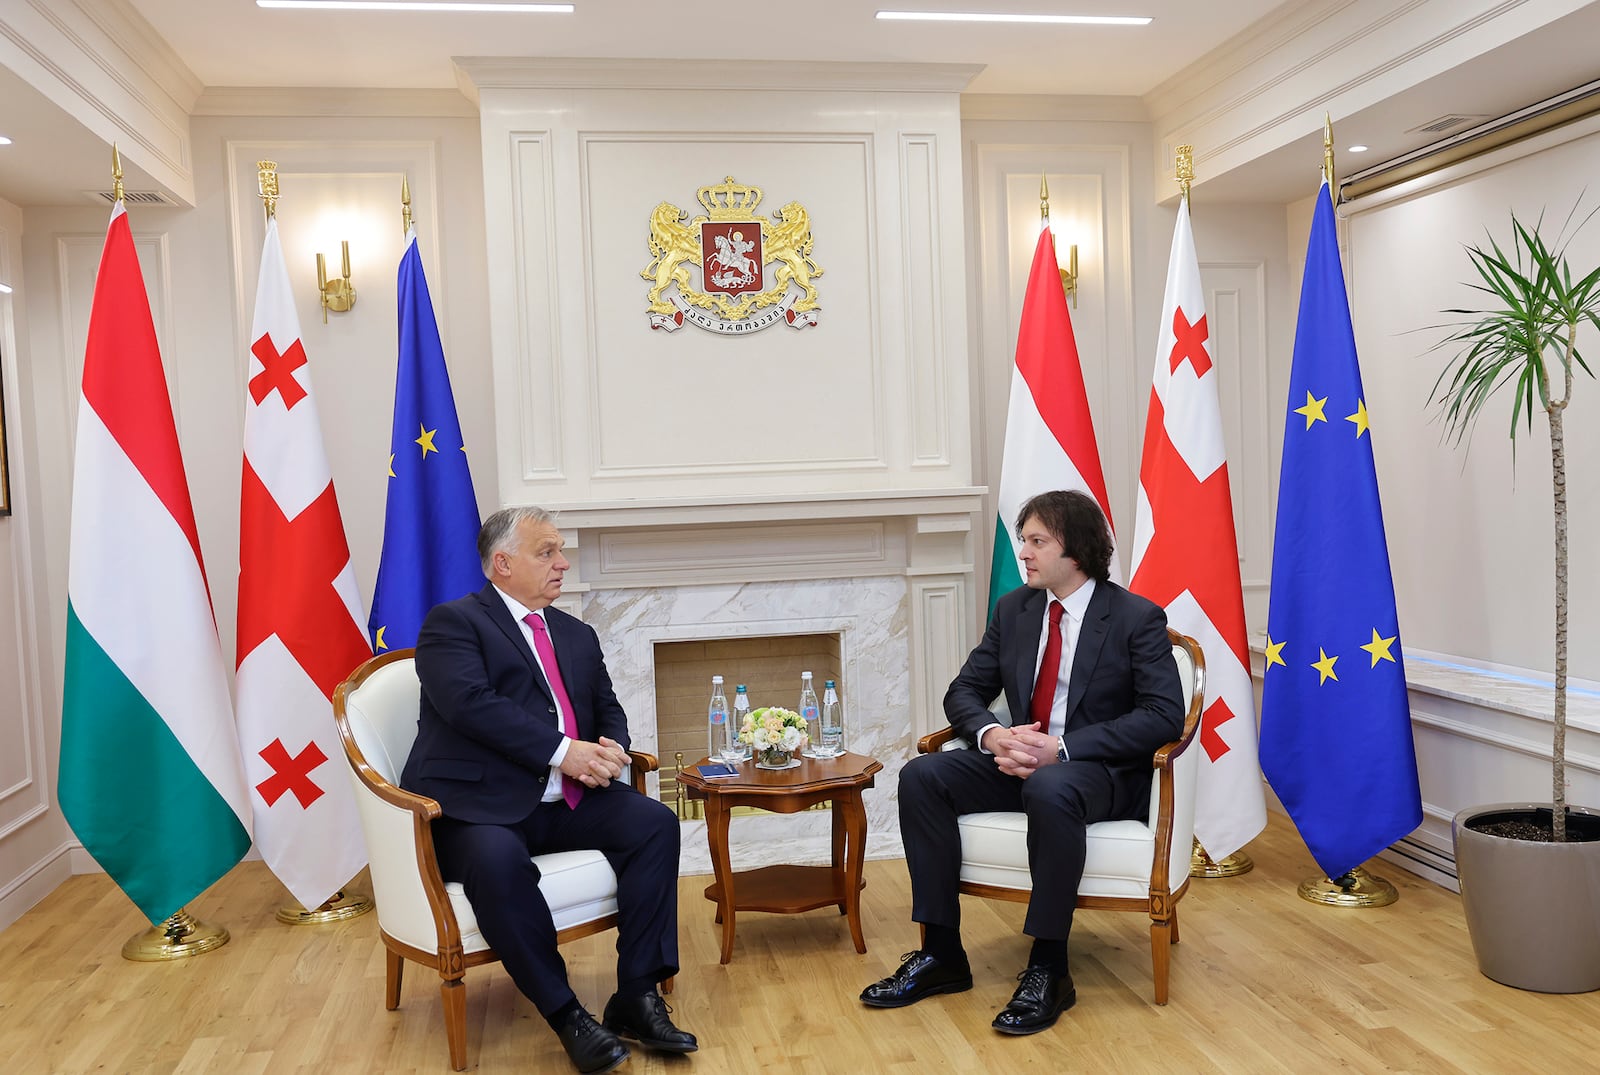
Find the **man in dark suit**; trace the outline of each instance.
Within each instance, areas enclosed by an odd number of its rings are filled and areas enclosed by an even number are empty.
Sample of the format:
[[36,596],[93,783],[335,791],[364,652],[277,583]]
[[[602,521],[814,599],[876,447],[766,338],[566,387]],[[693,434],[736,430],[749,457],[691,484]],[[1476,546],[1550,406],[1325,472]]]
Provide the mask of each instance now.
[[[1161,607],[1107,580],[1113,547],[1108,524],[1093,499],[1079,492],[1048,492],[1025,502],[1015,522],[1027,584],[1001,597],[980,644],[974,649],[944,697],[945,712],[954,729],[977,748],[914,757],[900,774],[899,813],[913,896],[912,918],[924,926],[924,948],[909,955],[894,974],[865,988],[860,999],[870,1007],[903,1007],[933,994],[970,990],[973,981],[959,931],[960,814],[1021,810],[1028,816],[1028,856],[1033,886],[1023,930],[1035,940],[1018,988],[991,1024],[1005,1034],[1031,1034],[1051,1026],[1076,1000],[1067,962],[1067,941],[1086,854],[1086,826],[1096,821],[1143,817],[1148,812],[1153,752],[1181,734],[1183,718],[1181,687]],[[1014,722],[1003,726],[987,708],[1003,690]]]
[[[540,508],[524,507],[497,511],[481,527],[477,547],[490,586],[432,609],[419,632],[415,662],[422,689],[418,735],[402,776],[402,786],[439,801],[443,814],[432,826],[443,878],[462,883],[485,937],[516,984],[550,1023],[580,1073],[607,1072],[631,1055],[621,1036],[662,1052],[692,1052],[697,1046],[694,1036],[673,1026],[655,983],[676,974],[679,824],[671,810],[619,780],[628,762],[629,732],[594,629],[553,607],[569,565],[554,519]],[[618,887],[617,990],[598,1024],[571,991],[532,855],[577,849],[599,849],[615,869]]]

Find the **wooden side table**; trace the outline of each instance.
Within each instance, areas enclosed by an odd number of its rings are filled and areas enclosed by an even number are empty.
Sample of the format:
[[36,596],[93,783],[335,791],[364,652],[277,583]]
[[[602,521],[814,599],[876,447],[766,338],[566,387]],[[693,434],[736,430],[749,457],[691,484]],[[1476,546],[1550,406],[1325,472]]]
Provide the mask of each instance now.
[[[737,910],[793,914],[834,904],[846,915],[857,953],[867,951],[859,913],[867,820],[860,793],[872,785],[883,764],[870,757],[848,753],[829,760],[801,758],[798,767],[779,771],[757,769],[752,761],[743,764],[737,777],[705,780],[694,766],[686,766],[677,777],[690,798],[706,801],[707,834],[716,879],[704,892],[718,906],[716,921],[722,925],[721,964],[730,963]],[[734,806],[751,806],[778,813],[794,813],[828,800],[832,801],[832,863],[827,866],[777,865],[735,873],[730,865],[729,820]]]

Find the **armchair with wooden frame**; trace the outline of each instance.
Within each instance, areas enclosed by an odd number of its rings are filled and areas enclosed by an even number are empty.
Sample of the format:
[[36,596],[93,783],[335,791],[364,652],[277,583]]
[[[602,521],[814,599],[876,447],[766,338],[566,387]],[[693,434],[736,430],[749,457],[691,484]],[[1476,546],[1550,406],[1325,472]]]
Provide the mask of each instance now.
[[[384,653],[363,663],[336,690],[333,701],[335,719],[351,771],[358,811],[369,853],[370,871],[380,931],[386,950],[385,1008],[392,1011],[399,1007],[404,959],[412,960],[438,971],[451,1066],[457,1071],[466,1068],[466,1012],[464,975],[467,968],[499,960],[479,931],[476,918],[460,884],[443,882],[434,852],[431,823],[442,811],[435,800],[400,789],[398,781],[417,734],[420,691],[410,648]],[[561,943],[600,932],[616,925],[616,877],[599,851],[571,851],[533,857],[541,873],[540,889],[549,904]],[[655,756],[631,750],[631,783],[642,793],[646,775],[659,767]]]
[[[1193,639],[1169,628],[1168,632],[1183,689],[1185,716],[1182,736],[1154,752],[1151,802],[1147,819],[1101,822],[1088,826],[1085,871],[1078,890],[1077,908],[1146,912],[1150,917],[1155,1003],[1167,1003],[1170,947],[1178,942],[1177,904],[1188,888],[1200,756],[1191,748],[1204,702],[1205,665],[1202,650]],[[960,891],[967,894],[1025,903],[1032,891],[1027,852],[1027,818],[1020,811],[962,814]],[[918,753],[969,746],[947,727],[919,739]],[[1009,724],[1003,694],[991,708]]]

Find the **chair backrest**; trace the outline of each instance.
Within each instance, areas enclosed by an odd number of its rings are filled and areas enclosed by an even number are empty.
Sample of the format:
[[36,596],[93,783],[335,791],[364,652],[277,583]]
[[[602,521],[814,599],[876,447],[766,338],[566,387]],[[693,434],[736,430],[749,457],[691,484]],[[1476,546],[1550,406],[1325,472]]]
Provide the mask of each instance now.
[[[1173,655],[1178,668],[1182,690],[1185,719],[1182,746],[1170,764],[1174,788],[1167,878],[1171,890],[1180,888],[1188,874],[1193,842],[1200,750],[1194,743],[1199,717],[1204,705],[1205,667],[1203,654],[1196,640],[1169,629]],[[1163,774],[1157,769],[1152,785],[1151,804],[1148,823],[1153,830],[1158,828]]]
[[391,652],[365,666],[367,675],[358,679],[353,677],[343,696],[343,709],[353,737],[368,765],[388,782],[396,786],[417,735],[420,689],[410,649]]

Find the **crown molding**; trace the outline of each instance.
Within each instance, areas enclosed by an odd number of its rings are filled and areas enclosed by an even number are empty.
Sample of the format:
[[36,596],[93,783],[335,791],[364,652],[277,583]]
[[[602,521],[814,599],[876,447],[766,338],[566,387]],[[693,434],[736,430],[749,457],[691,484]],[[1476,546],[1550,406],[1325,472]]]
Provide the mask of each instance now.
[[1149,123],[1152,117],[1144,98],[1128,96],[993,94],[963,94],[960,100],[961,121],[1088,122]]
[[457,79],[463,94],[476,101],[478,92],[485,89],[650,89],[655,90],[758,89],[782,92],[881,91],[959,93],[984,69],[984,65],[954,64],[736,61],[714,60],[697,61],[642,59],[487,57],[454,57]]
[[376,89],[282,87],[207,87],[198,97],[191,113],[195,116],[236,116],[477,118],[477,108],[454,89],[387,90]]

